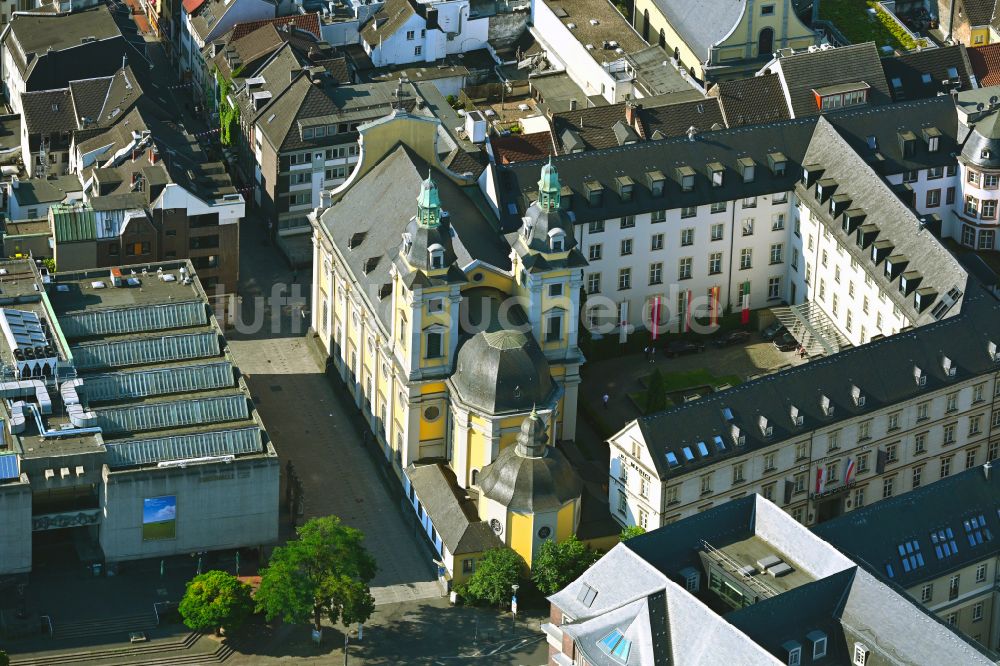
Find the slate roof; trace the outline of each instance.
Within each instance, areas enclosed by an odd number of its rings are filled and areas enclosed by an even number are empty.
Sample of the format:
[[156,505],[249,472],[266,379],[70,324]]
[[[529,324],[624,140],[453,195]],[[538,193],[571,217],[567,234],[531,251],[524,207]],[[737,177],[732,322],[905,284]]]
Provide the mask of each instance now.
[[296,122],[308,119],[317,121],[324,119],[331,124],[346,122],[358,123],[385,116],[393,107],[398,83],[389,81],[348,86],[339,86],[326,77],[321,84],[314,84],[307,75],[302,74],[258,113],[258,129],[278,153],[318,145],[327,145],[335,142],[322,140],[303,140]]
[[378,47],[380,43],[392,35],[416,13],[415,9],[410,0],[387,0],[380,9],[360,31],[362,39],[373,49]]
[[796,192],[839,240],[842,247],[872,278],[912,325],[923,325],[936,321],[933,306],[952,289],[964,292],[968,275],[951,254],[920,221],[912,210],[904,204],[881,178],[873,177],[864,156],[858,154],[825,118],[820,117],[802,164],[817,165],[824,169],[820,179],[836,182],[834,196],[843,195],[851,197],[847,209],[861,209],[865,215],[864,224],[874,223],[878,228],[877,242],[892,243],[886,257],[902,256],[906,262],[904,271],[920,271],[919,289],[933,288],[934,297],[929,304],[918,310],[911,295],[904,295],[899,288],[898,280],[902,272],[891,280],[886,275],[884,263],[873,264],[870,249],[859,247],[852,234],[845,233],[840,222],[831,215],[828,201],[818,202],[816,187],[807,190],[801,183],[796,186]]
[[866,82],[871,88],[868,102],[871,106],[891,103],[891,94],[881,65],[878,51],[873,41],[866,43],[819,50],[811,53],[803,52],[781,57],[775,70],[783,77],[790,99],[791,116],[796,118],[819,114],[813,90],[824,87],[849,83]]
[[47,203],[54,203],[63,201],[69,193],[78,193],[82,191],[80,184],[75,175],[69,174],[48,179],[34,178],[19,181],[18,186],[11,189],[11,196],[17,200],[19,206],[23,207]]
[[[321,214],[320,222],[358,282],[370,286],[363,292],[386,330],[391,326],[391,296],[379,297],[379,288],[390,283],[390,266],[398,251],[403,232],[416,210],[416,197],[428,172],[428,165],[408,149],[401,144],[348,190],[343,198]],[[438,187],[442,210],[449,212],[449,221],[455,232],[453,248],[461,268],[477,259],[505,270],[510,268],[510,249],[481,211],[487,210],[485,201],[477,204],[474,197],[480,196],[478,188],[460,188],[446,176],[432,169],[434,180]],[[369,213],[376,208],[395,212],[387,217],[375,217]],[[370,259],[377,259],[375,266],[365,270]],[[359,234],[364,234],[358,242],[350,243]]]
[[985,87],[1000,84],[1000,42],[968,48],[966,52],[979,86]]
[[81,80],[70,81],[67,87],[35,92],[22,93],[22,107],[25,126],[30,134],[66,132],[71,134],[77,130],[107,127],[119,121],[142,97],[143,91],[131,67],[124,67],[111,76]]
[[460,499],[458,493],[465,493],[458,487],[453,470],[440,463],[421,465],[410,465],[406,470],[406,475],[409,479],[419,500],[446,548],[454,556],[480,552],[503,545],[487,523],[479,519],[472,501]]
[[540,160],[556,154],[550,132],[539,132],[531,134],[512,134],[508,136],[491,135],[489,139],[496,161],[501,164],[509,164],[524,161]]
[[737,25],[746,10],[746,0],[729,0],[725,2],[690,2],[686,0],[654,0],[654,4],[660,10],[667,22],[702,62],[707,61],[711,47],[730,34]]
[[729,127],[760,124],[788,119],[789,113],[779,78],[775,73],[719,82],[709,91],[708,95],[718,97],[724,118],[724,124]]
[[[877,575],[906,588],[931,580],[1000,554],[1000,476],[995,471],[987,473],[983,466],[977,466],[905,493],[855,510],[814,526],[813,532],[856,561],[863,562]],[[952,537],[947,538],[948,545],[954,540],[957,552],[946,556],[932,537],[942,530],[951,530]]]
[[965,9],[967,18],[971,26],[987,26],[991,24],[995,10],[996,0],[964,0],[963,5]]
[[[637,420],[638,427],[650,451],[660,478],[677,478],[734,455],[765,448],[857,416],[882,409],[946,387],[955,381],[944,372],[941,359],[945,354],[957,369],[958,377],[981,376],[995,371],[995,363],[987,351],[988,342],[1000,340],[1000,305],[970,280],[960,313],[938,322],[843,351],[831,357],[779,372]],[[703,441],[710,447],[710,455],[670,468],[665,456],[669,450],[683,461],[682,449]],[[730,434],[734,423],[745,437],[745,448],[735,450]],[[850,394],[852,384],[857,385],[866,397],[866,406],[857,408]],[[766,416],[774,434],[766,439],[757,426],[760,414]],[[827,395],[835,409],[830,417],[820,409],[820,398]],[[804,418],[803,426],[794,426],[789,415],[793,404]],[[918,366],[927,380],[925,388],[914,382],[914,366]],[[714,450],[713,439],[720,436],[726,448],[724,452]],[[727,419],[724,410],[729,409],[733,420]]]
[[898,101],[932,97],[955,90],[968,90],[973,88],[972,82],[973,70],[964,45],[957,45],[911,52],[881,60],[883,69],[894,99]]

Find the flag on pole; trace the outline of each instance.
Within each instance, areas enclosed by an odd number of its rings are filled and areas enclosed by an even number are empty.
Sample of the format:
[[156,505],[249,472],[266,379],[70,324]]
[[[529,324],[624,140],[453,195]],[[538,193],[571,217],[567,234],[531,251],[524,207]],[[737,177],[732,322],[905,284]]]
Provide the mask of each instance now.
[[710,313],[710,322],[712,326],[717,325],[718,321],[719,307],[720,287],[714,286],[709,289]]
[[691,330],[691,318],[692,304],[693,294],[692,290],[688,290],[686,294],[685,319],[685,331],[688,332]]
[[660,296],[653,296],[651,316],[652,334],[652,340],[656,341],[658,337],[659,331],[658,332],[660,317]]
[[741,291],[741,306],[742,310],[741,315],[741,324],[745,325],[749,323],[750,305],[750,281],[746,281],[742,284]]
[[817,468],[816,483],[816,495],[820,494],[824,492],[826,479],[825,469],[822,465]]
[[853,458],[849,458],[845,468],[844,480],[844,484],[846,485],[850,484],[853,479],[856,469],[856,463]]

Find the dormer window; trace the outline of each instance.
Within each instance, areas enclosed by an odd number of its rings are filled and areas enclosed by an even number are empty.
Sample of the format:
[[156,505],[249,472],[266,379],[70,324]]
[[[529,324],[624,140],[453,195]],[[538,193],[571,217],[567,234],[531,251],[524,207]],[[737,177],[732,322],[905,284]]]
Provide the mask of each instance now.
[[621,176],[616,178],[616,183],[619,195],[621,200],[626,202],[632,200],[633,196],[634,182],[629,176]]
[[561,252],[565,251],[565,239],[566,241],[565,232],[561,229],[554,229],[549,232],[549,244],[552,252]]
[[661,171],[646,172],[647,183],[650,190],[651,196],[655,198],[663,196],[665,187],[665,176]]
[[723,185],[724,168],[722,164],[718,162],[715,162],[708,164],[707,168],[712,187],[717,188]]
[[603,187],[600,182],[595,180],[584,183],[588,196],[588,201],[591,206],[598,207],[602,205],[603,199]]
[[898,136],[900,144],[900,149],[901,153],[904,158],[911,158],[915,155],[916,137],[912,131],[906,130],[902,131],[898,132]]
[[678,180],[681,186],[682,191],[687,192],[693,191],[695,179],[695,170],[689,166],[685,165],[677,168],[677,172]]
[[438,244],[434,244],[428,247],[428,256],[429,264],[431,269],[440,269],[444,268],[444,248]]
[[775,153],[768,153],[768,159],[769,167],[775,177],[780,177],[785,175],[787,167],[787,159],[783,153],[777,152]]
[[935,127],[927,127],[922,129],[922,134],[928,148],[928,152],[938,152],[941,134],[940,130]]
[[745,183],[753,182],[755,177],[755,164],[752,158],[748,157],[743,157],[738,160],[739,167],[742,175],[743,181]]
[[812,91],[818,108],[822,111],[826,111],[855,106],[867,103],[870,86],[864,82],[857,82],[823,87]]

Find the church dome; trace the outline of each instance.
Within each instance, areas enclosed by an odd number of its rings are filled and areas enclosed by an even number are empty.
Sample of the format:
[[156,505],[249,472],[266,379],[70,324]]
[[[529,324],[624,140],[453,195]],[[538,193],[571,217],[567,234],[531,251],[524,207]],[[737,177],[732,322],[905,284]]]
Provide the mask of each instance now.
[[505,330],[479,332],[463,344],[458,353],[456,369],[452,381],[462,401],[490,413],[529,409],[532,405],[547,403],[554,388],[551,378],[548,363],[538,345],[532,337],[522,332],[504,329]]
[[582,493],[582,482],[562,453],[554,447],[548,446],[544,423],[534,410],[523,422],[517,444],[504,449],[494,462],[483,468],[478,477],[478,484],[483,495],[517,513],[531,513],[557,511],[568,502],[579,499]]

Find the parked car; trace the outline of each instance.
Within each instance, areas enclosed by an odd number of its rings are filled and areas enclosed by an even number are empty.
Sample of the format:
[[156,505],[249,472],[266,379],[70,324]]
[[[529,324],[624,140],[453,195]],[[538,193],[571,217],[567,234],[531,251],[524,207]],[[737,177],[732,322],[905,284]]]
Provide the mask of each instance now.
[[768,341],[773,340],[788,330],[786,328],[780,321],[776,320],[761,331],[761,338]]
[[799,346],[798,341],[786,330],[773,340],[774,346],[780,351],[784,351],[784,352],[796,350]]
[[749,332],[744,330],[733,330],[717,337],[713,340],[713,344],[718,347],[723,347],[730,346],[747,342],[751,336]]
[[664,354],[668,357],[672,357],[695,353],[704,351],[705,347],[704,343],[697,343],[687,340],[670,340],[665,347]]

